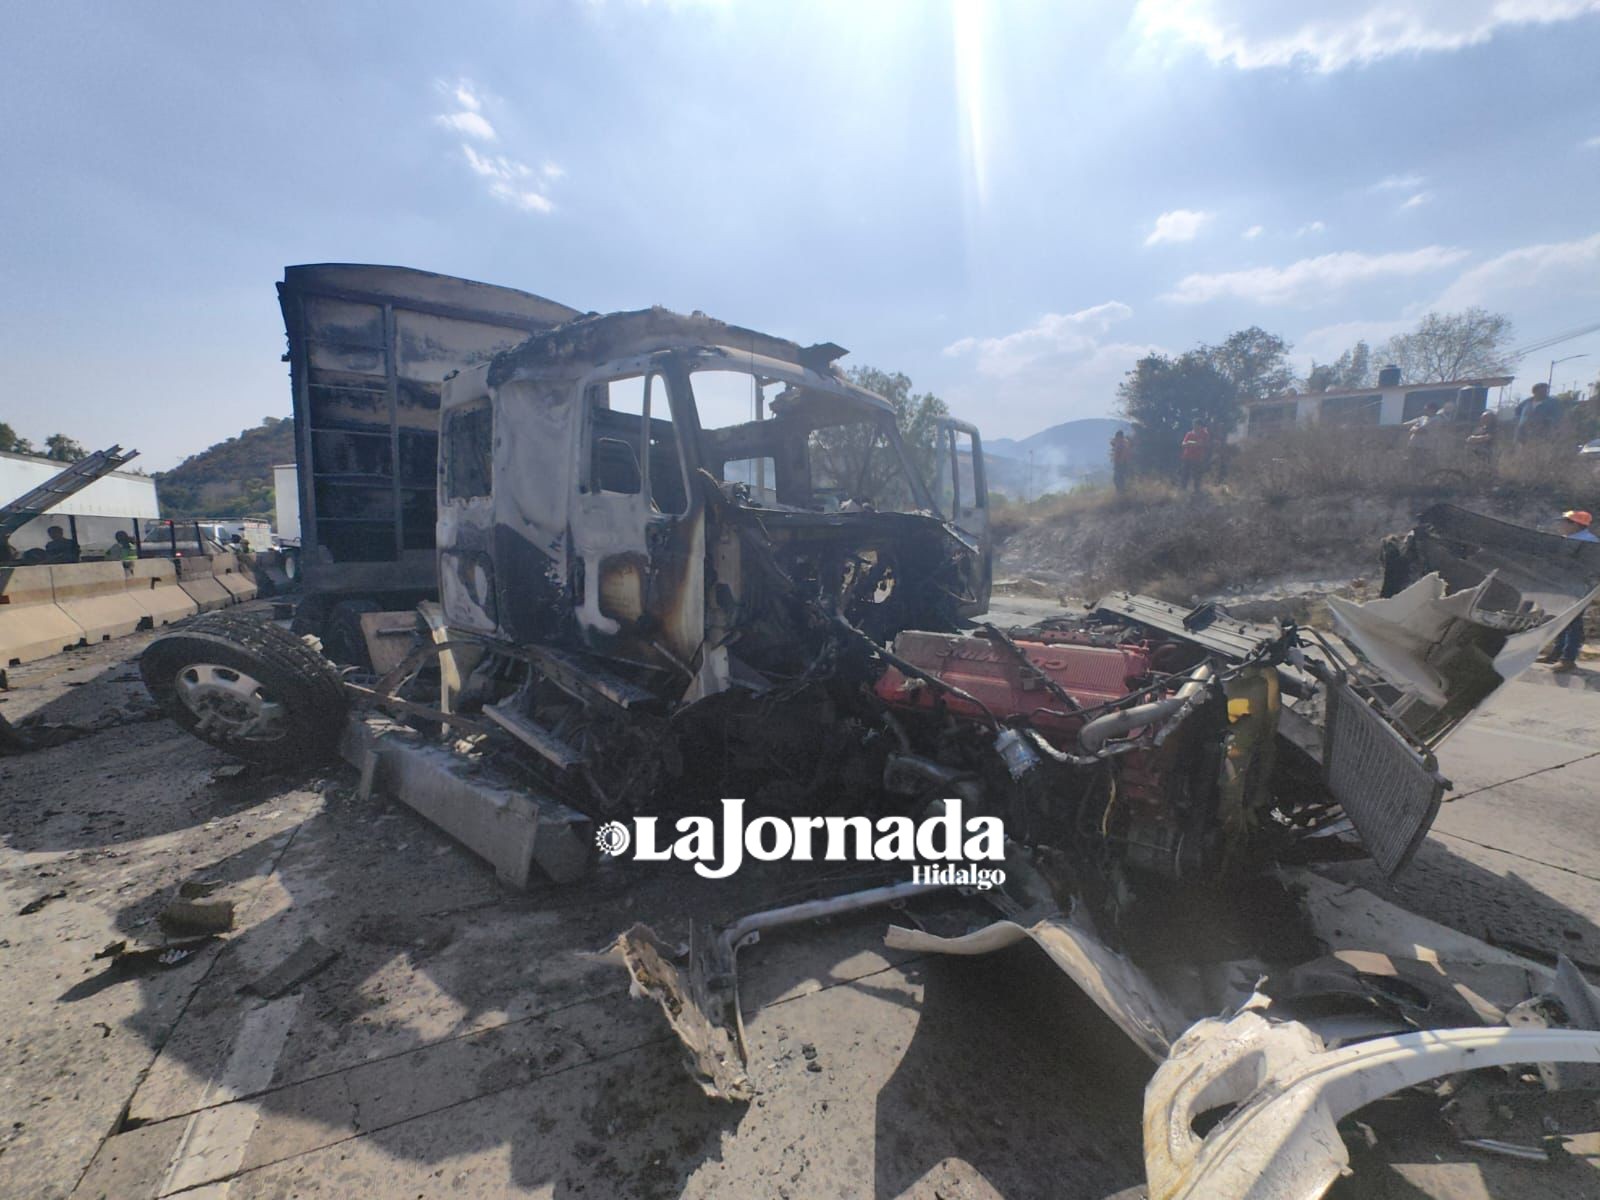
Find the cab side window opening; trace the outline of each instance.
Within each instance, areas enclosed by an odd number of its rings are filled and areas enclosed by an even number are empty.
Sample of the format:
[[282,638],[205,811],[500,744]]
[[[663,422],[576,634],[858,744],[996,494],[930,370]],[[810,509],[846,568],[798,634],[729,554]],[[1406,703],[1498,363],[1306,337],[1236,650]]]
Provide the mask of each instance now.
[[687,493],[676,433],[672,420],[665,377],[659,374],[618,379],[593,385],[589,389],[590,420],[589,483],[596,492],[636,496],[648,485],[653,510],[665,515],[680,515],[688,509]]
[[964,430],[948,429],[940,431],[937,447],[937,471],[934,497],[942,512],[953,519],[963,511],[987,507],[987,496],[978,493],[974,467],[975,449],[971,435]]
[[452,500],[463,500],[490,496],[492,489],[493,438],[492,406],[485,400],[450,411],[446,418],[445,432],[447,449],[445,467],[446,497]]

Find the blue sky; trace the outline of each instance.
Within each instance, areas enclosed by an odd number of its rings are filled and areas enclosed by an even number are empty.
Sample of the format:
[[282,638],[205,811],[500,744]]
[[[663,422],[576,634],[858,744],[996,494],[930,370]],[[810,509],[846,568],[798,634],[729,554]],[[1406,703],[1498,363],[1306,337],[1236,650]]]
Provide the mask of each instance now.
[[[663,304],[852,350],[846,361],[902,370],[993,436],[1021,436],[1066,418],[1108,414],[1119,377],[1148,347],[1177,351],[1257,323],[1292,340],[1299,365],[1408,327],[1425,310],[1479,304],[1511,314],[1521,343],[1600,319],[1600,0],[1343,0],[1312,6],[1269,0],[1144,0],[1134,3],[647,3],[631,0],[436,5],[245,3],[80,4],[60,1],[1,10],[0,350],[11,380],[0,416],[37,441],[59,429],[87,443],[137,445],[153,470],[290,407],[274,284],[287,262],[362,261],[404,264],[524,288],[588,310]],[[1545,375],[1552,356],[1592,355],[1556,368],[1557,384],[1600,376],[1600,334],[1532,355],[1518,366],[1520,388]]]

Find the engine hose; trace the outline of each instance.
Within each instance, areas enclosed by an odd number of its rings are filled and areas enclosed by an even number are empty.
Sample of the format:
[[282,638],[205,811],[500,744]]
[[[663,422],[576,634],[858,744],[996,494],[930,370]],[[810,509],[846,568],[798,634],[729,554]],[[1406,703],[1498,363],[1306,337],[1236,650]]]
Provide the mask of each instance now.
[[1191,703],[1210,681],[1213,673],[1209,664],[1203,663],[1192,672],[1188,680],[1174,695],[1161,700],[1106,714],[1087,723],[1078,733],[1079,748],[1088,755],[1098,756],[1108,740],[1136,729],[1158,724],[1177,714]]

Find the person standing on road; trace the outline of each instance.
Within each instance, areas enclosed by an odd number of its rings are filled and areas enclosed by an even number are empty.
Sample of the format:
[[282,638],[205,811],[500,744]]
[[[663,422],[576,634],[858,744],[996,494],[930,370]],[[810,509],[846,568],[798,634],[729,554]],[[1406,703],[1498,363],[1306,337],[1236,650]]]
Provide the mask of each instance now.
[[1126,493],[1132,458],[1132,443],[1123,430],[1117,429],[1110,442],[1110,453],[1114,486],[1117,493],[1121,494]]
[[121,561],[126,566],[139,559],[139,549],[127,531],[118,529],[114,535],[115,540],[108,557]]
[[1180,463],[1179,488],[1191,487],[1194,492],[1199,492],[1209,454],[1211,434],[1201,419],[1197,416],[1190,430],[1184,434],[1180,448]]
[[[1562,673],[1577,670],[1576,661],[1583,644],[1584,634],[1584,613],[1580,612],[1557,638],[1546,661],[1553,661],[1552,671]],[[1592,529],[1593,519],[1591,513],[1581,510],[1569,510],[1562,515],[1558,526],[1564,537],[1577,541],[1600,542],[1600,538]]]

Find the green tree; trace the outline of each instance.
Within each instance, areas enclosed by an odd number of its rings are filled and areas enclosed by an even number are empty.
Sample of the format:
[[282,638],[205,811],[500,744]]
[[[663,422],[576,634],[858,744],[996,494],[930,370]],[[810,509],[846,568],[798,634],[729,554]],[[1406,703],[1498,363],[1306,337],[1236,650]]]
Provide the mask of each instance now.
[[1361,340],[1329,364],[1316,364],[1314,360],[1306,380],[1306,391],[1311,392],[1320,392],[1332,389],[1353,389],[1371,386],[1373,381],[1370,365],[1371,351],[1366,341]]
[[1219,345],[1200,347],[1199,351],[1219,373],[1231,382],[1239,400],[1259,399],[1282,393],[1293,384],[1294,374],[1288,363],[1289,345],[1280,336],[1268,333],[1256,325],[1232,334]]
[[34,448],[28,440],[19,436],[9,424],[0,420],[0,451],[22,454],[35,454]]
[[1223,439],[1237,424],[1240,412],[1237,384],[1219,369],[1205,347],[1171,358],[1158,354],[1139,359],[1118,386],[1119,412],[1134,425],[1137,460],[1147,469],[1168,470],[1175,464],[1183,433],[1199,418],[1207,424],[1216,439]]
[[1400,367],[1406,383],[1442,382],[1504,374],[1509,368],[1514,329],[1508,317],[1476,306],[1457,313],[1430,313],[1422,318],[1414,331],[1392,338],[1381,350],[1382,360]]
[[78,442],[62,433],[57,433],[47,437],[45,457],[56,461],[69,463],[80,461],[90,453]]
[[[850,497],[865,495],[881,507],[906,507],[914,502],[914,495],[906,485],[895,456],[874,425],[858,423],[831,426],[815,431],[810,441],[815,485],[838,487]],[[912,467],[925,484],[934,478],[937,421],[949,413],[944,402],[931,393],[913,394],[911,380],[904,373],[891,373],[869,366],[852,367],[847,374],[853,383],[881,396],[890,403]]]

